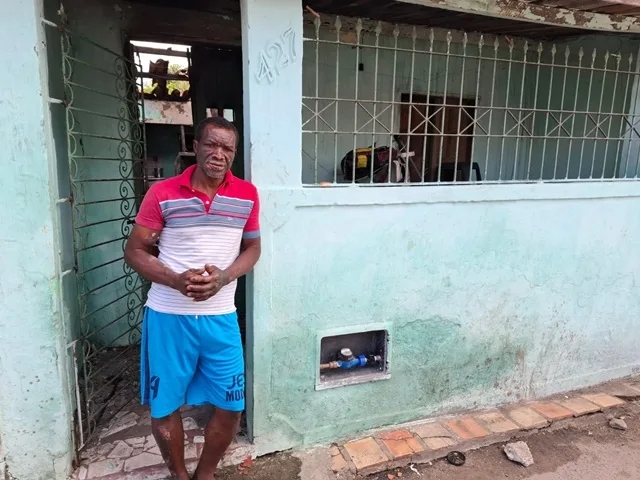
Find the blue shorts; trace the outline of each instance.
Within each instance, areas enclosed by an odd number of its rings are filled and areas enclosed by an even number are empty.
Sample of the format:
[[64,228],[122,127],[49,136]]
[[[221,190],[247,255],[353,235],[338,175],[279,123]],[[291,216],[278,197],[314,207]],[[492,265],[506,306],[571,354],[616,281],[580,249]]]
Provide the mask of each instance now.
[[180,315],[160,313],[145,307],[141,352],[141,399],[143,405],[150,405],[152,418],[166,417],[184,405],[199,405],[210,404],[221,409],[237,412],[244,410],[245,405],[243,348],[236,313],[221,315]]

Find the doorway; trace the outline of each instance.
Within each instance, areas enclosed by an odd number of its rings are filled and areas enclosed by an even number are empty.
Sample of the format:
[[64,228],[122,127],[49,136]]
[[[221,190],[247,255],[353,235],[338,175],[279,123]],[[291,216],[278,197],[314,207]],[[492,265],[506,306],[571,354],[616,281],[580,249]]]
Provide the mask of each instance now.
[[[180,95],[169,95],[157,109],[166,113],[175,102],[183,102],[189,109],[188,114],[169,125],[164,126],[173,130],[173,139],[168,156],[175,159],[170,169],[165,169],[164,179],[179,174],[196,162],[193,144],[196,126],[208,117],[221,116],[233,123],[239,134],[237,153],[231,171],[236,177],[244,179],[244,167],[242,65],[242,55],[241,48],[237,46],[219,46],[190,44],[187,49],[189,65],[187,76],[189,87],[187,92]],[[246,320],[247,316],[246,277],[238,278],[235,299],[242,342],[246,352]],[[160,143],[166,136],[162,130],[153,130],[147,124],[147,136],[148,148],[146,162],[152,164],[155,156],[151,154],[151,146]],[[193,419],[199,428],[203,428],[211,413],[210,407],[187,409],[189,418]],[[241,436],[246,437],[248,433],[247,417],[243,414]],[[154,118],[147,118],[144,122],[153,123]],[[186,117],[188,122],[183,122]]]
[[[186,46],[177,57],[193,60],[188,68],[169,71],[170,61],[156,61],[144,68],[130,41],[121,43],[120,48],[102,45],[51,22],[50,36],[59,36],[49,44],[61,47],[49,54],[63,59],[50,65],[62,65],[62,70],[51,68],[52,82],[61,85],[56,95],[64,100],[58,104],[63,121],[52,121],[60,132],[54,139],[67,168],[71,217],[63,227],[69,229],[75,265],[69,269],[78,291],[67,295],[77,306],[68,326],[69,392],[75,417],[73,435],[79,465],[106,461],[117,447],[121,459],[143,455],[163,463],[150,434],[149,412],[139,401],[139,348],[143,313],[148,283],[124,263],[123,251],[143,196],[151,184],[177,174],[174,159],[183,154],[192,158],[193,124],[213,112],[220,112],[235,124],[241,137],[243,133],[242,59],[240,47]],[[211,409],[185,408],[183,413],[187,459],[197,458],[202,448],[197,440],[211,413]],[[239,285],[236,299],[243,342],[246,337],[246,288],[243,280]],[[244,178],[242,139],[232,173]],[[167,57],[160,43],[153,47],[146,50]],[[144,83],[144,79],[159,79],[162,89]],[[179,88],[174,83],[187,84]]]
[[[192,50],[192,60],[193,116],[195,125],[209,116],[223,116],[233,123],[239,132],[239,142],[235,160],[232,167],[232,172],[237,178],[245,179],[244,169],[243,126],[242,53],[240,47],[194,46]],[[238,281],[235,299],[243,344],[246,347],[246,277],[241,277]]]
[[[171,130],[173,141],[168,148],[167,157],[176,159],[172,168],[165,168],[164,178],[179,174],[186,168],[196,162],[193,150],[194,129],[201,121],[212,116],[222,116],[233,123],[239,134],[239,141],[236,156],[231,171],[237,177],[244,180],[243,106],[242,75],[242,53],[240,47],[228,46],[190,45],[188,49],[189,70],[188,75],[189,90],[185,97],[170,96],[164,102],[179,102],[189,99],[185,106],[190,109],[187,123],[177,123],[179,117],[170,125],[165,125],[164,130],[147,128],[147,142],[149,146],[146,161],[152,171],[156,155],[150,146],[167,141],[167,129]],[[238,281],[235,299],[243,343],[246,347],[246,279],[242,276]],[[158,108],[164,111],[170,110],[166,104]],[[148,119],[146,123],[153,123],[154,119]]]
[[408,159],[409,182],[444,182],[469,180],[469,173],[471,169],[474,117],[475,119],[475,100],[456,96],[446,96],[414,94],[401,94],[400,127],[401,137],[407,152],[414,152]]

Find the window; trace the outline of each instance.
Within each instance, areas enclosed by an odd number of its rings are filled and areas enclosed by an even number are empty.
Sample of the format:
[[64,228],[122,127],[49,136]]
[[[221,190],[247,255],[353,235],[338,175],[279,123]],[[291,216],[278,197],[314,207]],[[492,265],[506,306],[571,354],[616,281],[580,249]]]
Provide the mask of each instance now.
[[302,134],[303,184],[338,183],[378,184],[382,183],[423,184],[483,182],[487,183],[637,180],[640,145],[638,77],[637,43],[626,37],[596,35],[552,43],[368,21],[322,16],[306,22],[303,73]]

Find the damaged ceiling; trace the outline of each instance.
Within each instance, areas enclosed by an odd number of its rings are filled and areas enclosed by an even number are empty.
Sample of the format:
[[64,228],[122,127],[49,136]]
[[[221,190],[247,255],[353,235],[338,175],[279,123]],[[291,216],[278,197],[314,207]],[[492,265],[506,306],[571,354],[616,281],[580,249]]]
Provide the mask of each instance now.
[[612,15],[619,15],[636,17],[640,17],[640,0],[615,1],[609,0],[600,0],[596,1],[582,0],[520,0],[525,3],[533,5],[537,5],[553,7],[557,7],[575,10]]
[[[521,20],[514,13],[514,19],[468,13],[449,8],[452,4],[461,5],[465,1],[455,2],[448,0],[409,0],[414,3],[384,0],[302,0],[301,8],[309,7],[317,12],[390,22],[501,35],[520,36],[538,39],[545,39],[575,36],[593,33],[593,29],[572,27]],[[183,0],[179,3],[174,0],[128,0],[129,5],[141,7],[140,26],[141,30],[153,22],[148,21],[154,17],[154,12],[174,12],[170,19],[159,23],[166,25],[172,31],[184,30],[185,23],[178,19],[182,16],[175,14],[176,9],[188,12],[206,12],[210,18],[216,17],[217,21],[206,29],[214,36],[209,40],[213,43],[218,43],[222,33],[219,29],[226,30],[225,34],[234,29],[233,40],[228,43],[239,44],[240,34],[240,7],[239,0]],[[609,0],[494,0],[504,10],[526,7],[537,11],[545,7],[572,9],[578,11],[616,16],[620,19],[625,17],[640,18],[640,0],[621,0],[617,2]],[[422,5],[424,3],[432,3],[445,5],[445,9]]]
[[345,2],[335,7],[335,0],[311,0],[306,3],[316,11],[361,18],[366,18],[394,23],[400,23],[438,28],[462,30],[469,32],[479,32],[491,34],[526,36],[533,38],[553,38],[580,35],[583,33],[579,29],[553,26],[517,20],[511,20],[430,7],[397,1],[391,2],[384,0],[365,0]]

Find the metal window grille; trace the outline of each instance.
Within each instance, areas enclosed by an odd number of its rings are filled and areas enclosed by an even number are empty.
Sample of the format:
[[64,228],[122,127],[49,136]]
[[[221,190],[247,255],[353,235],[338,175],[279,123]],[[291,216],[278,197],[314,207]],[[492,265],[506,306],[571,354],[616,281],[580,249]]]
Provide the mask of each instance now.
[[554,181],[637,180],[640,146],[637,40],[627,37],[597,35],[553,43],[391,24],[318,15],[305,25],[303,76],[302,184],[347,183],[378,184],[393,183],[422,184],[483,182],[496,183]]

